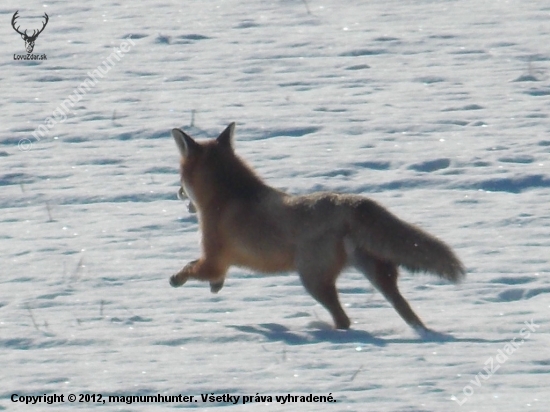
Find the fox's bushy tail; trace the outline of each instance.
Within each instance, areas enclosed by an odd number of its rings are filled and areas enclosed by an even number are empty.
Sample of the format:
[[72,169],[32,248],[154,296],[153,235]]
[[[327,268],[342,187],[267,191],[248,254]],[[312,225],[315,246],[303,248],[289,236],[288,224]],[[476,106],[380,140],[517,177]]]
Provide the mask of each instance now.
[[370,199],[362,198],[353,208],[355,227],[351,228],[352,237],[355,244],[377,258],[391,262],[396,265],[404,267],[413,272],[425,271],[433,273],[454,283],[459,282],[465,275],[465,267],[447,244],[417,227],[401,220],[383,207]]

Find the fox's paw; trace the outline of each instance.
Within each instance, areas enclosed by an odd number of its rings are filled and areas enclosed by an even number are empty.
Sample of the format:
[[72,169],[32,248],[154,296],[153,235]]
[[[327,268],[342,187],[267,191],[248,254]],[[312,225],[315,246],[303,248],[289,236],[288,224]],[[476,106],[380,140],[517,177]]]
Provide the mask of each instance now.
[[186,283],[187,279],[187,278],[182,276],[179,274],[175,274],[170,277],[170,285],[173,287],[177,287],[181,286]]
[[343,313],[334,317],[335,327],[336,329],[341,330],[347,330],[350,328],[351,322],[349,318]]
[[215,294],[219,292],[223,287],[224,283],[224,279],[220,280],[222,281],[210,282],[210,288],[211,292]]
[[171,276],[170,281],[170,285],[173,287],[178,287],[183,285],[191,276],[193,272],[193,269],[198,260],[198,259],[190,262],[186,265],[175,275]]

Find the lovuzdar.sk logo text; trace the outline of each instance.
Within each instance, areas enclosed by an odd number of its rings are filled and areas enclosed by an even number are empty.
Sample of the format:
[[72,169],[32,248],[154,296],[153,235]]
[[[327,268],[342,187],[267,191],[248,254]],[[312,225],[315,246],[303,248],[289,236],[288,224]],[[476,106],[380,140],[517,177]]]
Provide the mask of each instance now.
[[42,32],[45,28],[48,23],[49,19],[48,15],[44,12],[44,21],[41,29],[37,30],[33,30],[32,36],[27,33],[28,29],[21,31],[19,24],[16,28],[16,21],[19,16],[17,10],[13,15],[11,23],[14,30],[19,34],[20,34],[25,43],[25,46],[27,53],[26,55],[22,54],[14,54],[14,60],[46,60],[47,56],[44,54],[39,55],[32,53],[34,49],[36,39]]

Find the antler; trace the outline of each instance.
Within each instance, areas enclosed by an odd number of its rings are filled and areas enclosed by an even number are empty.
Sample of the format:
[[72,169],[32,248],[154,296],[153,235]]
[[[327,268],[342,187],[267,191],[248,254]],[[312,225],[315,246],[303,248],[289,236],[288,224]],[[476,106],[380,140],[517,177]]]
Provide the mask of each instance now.
[[36,30],[33,30],[33,35],[29,37],[32,39],[34,39],[43,31],[47,24],[49,20],[47,13],[44,13],[45,21],[43,24],[43,26],[37,33]]
[[26,36],[26,29],[24,33],[23,33],[20,31],[19,30],[20,25],[16,28],[15,26],[16,20],[19,16],[18,15],[18,11],[16,11],[13,16],[11,22],[12,26],[16,32],[23,36]]
[[16,11],[13,16],[12,19],[12,26],[16,32],[25,37],[31,40],[33,40],[43,31],[47,24],[49,20],[49,16],[45,13],[44,12],[45,22],[43,23],[43,27],[39,30],[33,30],[33,35],[28,37],[26,29],[23,33],[19,29],[20,26],[15,27],[16,21],[16,20],[19,16],[18,15],[18,11]]

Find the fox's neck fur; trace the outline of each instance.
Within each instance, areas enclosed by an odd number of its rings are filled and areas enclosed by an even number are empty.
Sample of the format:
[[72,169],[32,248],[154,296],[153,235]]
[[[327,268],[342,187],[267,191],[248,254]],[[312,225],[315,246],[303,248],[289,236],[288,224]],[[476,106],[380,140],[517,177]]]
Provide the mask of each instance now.
[[218,186],[218,190],[234,198],[249,199],[256,199],[263,193],[270,189],[270,187],[241,159],[232,151],[224,151],[220,153],[216,153],[218,158],[214,165],[213,169],[214,179]]
[[186,192],[193,197],[192,201],[200,212],[210,208],[218,208],[228,200],[238,199],[247,201],[252,200],[258,200],[265,194],[273,190],[242,160],[229,148],[220,147],[216,141],[202,143],[199,156],[190,156],[182,160],[181,171],[182,179],[185,183]]

